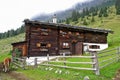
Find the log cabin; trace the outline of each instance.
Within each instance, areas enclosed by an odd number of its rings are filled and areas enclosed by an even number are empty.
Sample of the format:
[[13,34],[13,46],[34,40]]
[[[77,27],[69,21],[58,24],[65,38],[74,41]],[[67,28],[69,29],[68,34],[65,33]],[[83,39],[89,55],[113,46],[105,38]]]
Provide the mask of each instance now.
[[99,51],[108,48],[107,38],[108,34],[109,33],[113,33],[113,31],[109,30],[102,29],[90,28],[82,26],[75,26],[67,24],[56,23],[56,21],[54,21],[54,23],[45,22],[41,22],[27,19],[25,20],[24,21],[24,25],[26,30],[25,31],[25,41],[22,42],[12,43],[13,49],[14,52],[15,48],[17,48],[21,50],[22,56],[32,57],[33,56],[46,56],[48,54],[53,56],[55,55],[59,55],[63,53],[74,55],[82,55],[84,52],[89,51]]

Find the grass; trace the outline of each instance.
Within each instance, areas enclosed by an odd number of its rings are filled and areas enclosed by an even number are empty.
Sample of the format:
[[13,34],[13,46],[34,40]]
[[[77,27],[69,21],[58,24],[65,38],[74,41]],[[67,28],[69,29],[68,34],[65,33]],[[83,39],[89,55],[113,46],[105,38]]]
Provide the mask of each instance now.
[[[33,80],[84,80],[82,79],[86,76],[89,76],[90,78],[90,80],[112,80],[113,76],[114,76],[116,71],[119,69],[120,63],[118,62],[119,63],[114,63],[110,65],[109,64],[109,68],[107,67],[104,68],[100,70],[101,75],[98,76],[93,73],[95,72],[91,71],[80,70],[68,69],[61,68],[51,67],[54,69],[50,71],[45,69],[49,67],[42,66],[39,66],[39,68],[24,70],[19,69],[16,71],[21,72],[28,77]],[[62,70],[62,73],[61,74],[57,73],[54,73],[58,70]],[[67,75],[66,72],[69,72]]]
[[10,57],[10,54],[9,56],[11,49],[12,51],[12,47],[11,43],[20,42],[18,41],[23,41],[25,37],[24,38],[24,33],[19,35],[18,35],[14,37],[12,37],[5,39],[0,39],[0,62],[3,61],[4,58],[6,57]]
[[[38,68],[35,68],[24,70],[19,69],[16,71],[21,72],[28,77],[33,80],[83,80],[85,76],[89,76],[90,80],[112,80],[112,79],[115,75],[116,71],[120,68],[119,65],[120,67],[120,62],[115,62],[113,63],[108,66],[101,69],[100,70],[100,74],[99,76],[95,75],[96,74],[92,71],[82,70],[69,69],[65,68],[52,67],[44,66],[39,65]],[[79,58],[68,58],[65,60],[69,61],[76,62],[91,62],[91,59]],[[82,65],[77,64],[71,65],[72,64],[67,64],[67,66],[72,66],[76,67],[74,66],[81,67],[90,67],[90,65],[84,65],[80,64]],[[109,56],[103,57],[105,58],[101,58],[100,57],[99,62],[113,57],[117,55],[115,54],[116,55]],[[117,51],[115,50],[112,51],[104,54],[100,54],[97,56],[103,56],[107,54],[115,53]],[[63,63],[57,64],[59,63],[50,63],[52,64],[63,65]],[[63,71],[61,72],[63,73],[57,73],[55,72],[59,70]],[[103,63],[99,66],[102,66],[106,64],[107,63]],[[84,56],[86,56],[90,55],[88,54],[86,55]],[[63,60],[61,57],[60,60]],[[53,68],[51,71],[50,68]],[[113,60],[108,61],[110,62]]]
[[[14,79],[10,76],[8,74],[2,73],[0,73],[0,80],[16,80]],[[5,76],[7,75],[7,77]]]
[[[19,72],[21,72],[32,80],[84,80],[82,79],[86,76],[89,76],[90,78],[90,80],[112,80],[112,79],[114,76],[116,72],[120,67],[120,62],[116,62],[118,63],[113,63],[107,67],[101,69],[100,71],[101,75],[100,76],[96,76],[93,71],[77,70],[72,69],[68,69],[53,67],[53,70],[49,71],[45,69],[49,68],[44,66],[39,66],[39,68],[35,68],[24,70],[18,68],[16,71]],[[109,14],[109,17],[105,17],[97,18],[99,17],[95,16],[95,22],[92,22],[92,24],[89,20],[90,24],[86,26],[90,26],[94,28],[101,28],[110,29],[115,32],[113,33],[115,34],[109,34],[108,37],[109,48],[107,49],[110,49],[120,46],[120,15],[115,15],[115,11],[114,7],[115,6],[111,7],[112,13]],[[11,43],[22,41],[24,40],[24,35],[25,37],[24,33],[19,35],[18,35],[14,37],[9,38],[0,40],[0,61],[3,61],[4,58],[10,56],[9,53],[12,49]],[[91,61],[89,60],[82,59],[76,58],[69,58],[66,60],[70,61],[74,61],[72,62],[79,61]],[[90,65],[86,66],[87,65],[75,65],[77,64],[73,65],[69,64],[67,65],[72,66],[91,67]],[[99,59],[99,61],[101,61],[105,59],[111,58],[111,56],[107,56],[107,57]],[[81,20],[80,18],[77,24],[76,22],[76,25],[81,26]],[[56,73],[55,74],[56,70],[62,70],[62,74]],[[106,54],[115,53],[115,52],[114,51],[112,52]],[[105,64],[106,63],[102,63],[102,64],[99,65],[101,66]],[[58,65],[63,65],[63,63],[62,63]],[[66,72],[69,72],[69,74],[66,74]],[[102,54],[98,55],[101,56],[102,56]],[[74,22],[71,23],[74,24]],[[112,55],[115,56],[117,55]],[[90,16],[89,18],[91,18]],[[57,62],[56,64],[58,64]]]
[[[83,80],[84,76],[89,76],[91,80],[112,80],[112,79],[115,75],[116,71],[120,68],[120,62],[115,62],[113,63],[107,67],[101,69],[100,72],[101,75],[100,76],[96,76],[93,71],[78,70],[58,68],[54,67],[53,66],[54,70],[50,71],[46,71],[45,69],[49,67],[41,66],[40,67],[40,68],[32,70],[17,70],[21,72],[22,72],[29,77],[32,77],[33,80],[40,79],[41,77],[41,80]],[[97,28],[95,27],[100,28],[110,29],[115,32],[113,33],[115,34],[109,34],[108,37],[109,48],[107,49],[110,49],[120,46],[120,25],[119,27],[120,23],[120,15],[115,15],[114,7],[115,6],[111,7],[111,9],[113,12],[112,14],[108,14],[110,15],[109,17],[105,17],[99,18],[96,16],[95,17],[95,22],[91,23],[88,25],[86,26],[92,26],[90,27]],[[116,56],[117,55],[112,55],[114,56],[108,56],[104,58],[99,59],[99,62],[106,59]],[[59,69],[63,71],[62,75],[57,73],[56,75],[55,71],[58,69]],[[69,61],[79,61],[79,60],[80,59],[75,58],[71,59],[70,57],[68,60]],[[74,63],[74,66],[81,66],[91,67],[92,66],[80,65],[75,65]],[[102,66],[107,63],[110,62],[109,60],[108,62],[102,63],[99,65]],[[71,73],[69,74],[65,74],[66,71],[68,71]],[[77,23],[76,25],[81,26],[81,23]],[[109,52],[112,53],[116,53],[116,51],[111,51],[113,52]],[[81,60],[80,61],[90,61],[88,60],[83,60],[85,59]],[[73,65],[68,64],[69,66],[73,66]],[[31,73],[35,73],[33,74],[32,75],[34,76],[31,76]],[[58,64],[61,65],[63,65],[63,63]],[[103,54],[98,55],[100,56]],[[108,54],[110,53],[105,53]],[[78,19],[80,20],[82,19]],[[80,22],[82,21],[78,21]],[[74,25],[74,22],[73,23]]]

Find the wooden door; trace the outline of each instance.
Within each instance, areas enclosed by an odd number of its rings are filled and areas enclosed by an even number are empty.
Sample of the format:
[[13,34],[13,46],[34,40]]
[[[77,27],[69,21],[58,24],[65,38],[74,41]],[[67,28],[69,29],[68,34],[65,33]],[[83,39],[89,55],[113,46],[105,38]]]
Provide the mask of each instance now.
[[75,52],[75,47],[76,43],[72,43],[72,55],[75,55],[76,51]]
[[83,42],[77,42],[75,46],[75,54],[80,55],[84,54],[83,53]]

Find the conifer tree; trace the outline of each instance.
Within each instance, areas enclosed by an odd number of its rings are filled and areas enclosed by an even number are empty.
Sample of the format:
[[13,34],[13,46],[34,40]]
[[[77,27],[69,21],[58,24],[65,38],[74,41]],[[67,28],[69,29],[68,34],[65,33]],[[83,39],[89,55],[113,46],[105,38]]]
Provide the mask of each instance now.
[[94,16],[92,16],[91,22],[95,22]]
[[79,12],[75,10],[72,11],[72,16],[71,17],[72,21],[77,21],[80,16]]
[[86,18],[85,20],[84,18],[83,25],[88,25],[87,20],[86,22]]
[[120,0],[116,0],[115,6],[116,10],[116,14],[119,15],[120,15]]
[[66,18],[66,24],[69,24],[70,22],[70,20],[69,22],[70,18]]

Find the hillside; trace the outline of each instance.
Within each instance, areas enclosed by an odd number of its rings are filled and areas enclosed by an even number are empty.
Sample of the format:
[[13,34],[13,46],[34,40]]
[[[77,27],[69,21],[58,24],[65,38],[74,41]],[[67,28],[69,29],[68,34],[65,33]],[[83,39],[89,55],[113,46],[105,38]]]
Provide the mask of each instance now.
[[8,56],[12,56],[10,55],[9,54],[12,49],[12,47],[11,43],[20,42],[18,41],[23,41],[25,37],[24,33],[23,33],[21,34],[20,34],[16,36],[4,39],[0,39],[0,63],[4,58],[4,57]]
[[[120,15],[116,15],[115,13],[115,9],[113,5],[112,7],[108,8],[113,12],[111,13],[110,13],[108,17],[102,17],[100,18],[97,16],[94,17],[95,21],[94,22],[90,22],[92,17],[91,16],[87,18],[88,17],[83,18],[88,20],[86,21],[90,24],[86,25],[81,24],[83,23],[83,22],[80,17],[77,22],[77,23],[73,21],[74,22],[70,22],[70,24],[80,26],[85,26],[95,28],[110,29],[115,32],[113,34],[109,34],[108,37],[109,47],[113,47],[120,46],[120,40],[119,42],[120,38],[120,34],[119,36],[120,32],[119,30],[120,30],[119,24],[120,26]],[[12,49],[11,44],[12,43],[22,41],[24,40],[24,33],[20,34],[14,37],[12,37],[5,39],[0,39],[0,49],[1,53],[0,54],[3,53],[5,53],[11,50]]]
[[[85,16],[84,18],[80,18],[76,21],[69,22],[71,23],[69,24],[80,26],[85,26],[93,28],[104,29],[111,29],[111,30],[115,32],[113,34],[109,34],[108,37],[108,39],[109,47],[113,47],[120,46],[120,40],[119,42],[120,38],[120,34],[119,36],[120,32],[119,30],[120,30],[119,24],[120,26],[120,15],[116,15],[116,10],[114,6],[112,6],[108,8],[108,16],[106,17],[98,17],[98,15],[92,16]],[[83,24],[84,22],[85,19],[87,24]],[[92,21],[92,17],[94,17],[94,21]]]
[[62,19],[63,21],[67,19],[66,18],[71,16],[73,10],[76,10],[81,12],[84,8],[89,7],[87,8],[94,7],[99,7],[110,6],[114,4],[115,0],[88,0],[88,1],[81,3],[81,2],[76,4],[72,6],[71,7],[71,8],[63,10],[65,11],[60,11],[49,14],[42,14],[38,13],[40,14],[34,16],[32,19],[32,20],[45,21],[51,21],[54,13],[55,14],[56,14],[59,21],[60,23]]
[[[70,76],[66,75],[68,74],[63,75],[65,74],[56,74],[52,72],[54,71],[45,71],[46,67],[40,67],[37,69],[33,69],[33,68],[28,70],[24,70],[18,69],[16,71],[21,73],[28,77],[29,77],[33,80],[36,80],[36,78],[46,80],[65,80],[63,79],[68,80],[72,79],[75,80],[79,80],[85,76],[87,75],[90,76],[91,80],[112,80],[113,76],[114,78],[115,72],[119,68],[120,64],[118,61],[118,63],[114,63],[108,67],[105,68],[101,70],[101,75],[99,76],[94,75],[93,72],[85,71],[81,71],[69,69],[70,72],[72,73],[68,75]],[[72,21],[71,22],[71,19],[69,23],[73,25],[80,26],[85,26],[93,28],[112,29],[111,30],[115,32],[113,34],[108,34],[108,39],[109,49],[111,48],[120,46],[120,15],[116,15],[116,12],[114,4],[113,6],[108,7],[108,16],[106,17],[98,17],[98,15],[96,15],[95,14],[94,19],[95,20],[91,21],[92,20],[92,16],[86,16],[82,19],[83,18],[78,18],[78,20],[76,21]],[[12,49],[11,43],[22,41],[25,39],[25,33],[24,33],[17,35],[13,37],[11,37],[4,39],[0,39],[0,61],[2,61],[6,56],[10,56],[9,53]],[[83,23],[85,19],[87,23],[87,25],[84,25]],[[63,69],[63,71],[67,71],[68,69]],[[100,11],[99,9],[98,12]],[[57,69],[59,68],[54,68]],[[47,78],[46,76],[47,74]]]
[[[80,18],[78,22],[79,23],[73,22],[70,23],[73,25],[82,26],[86,26],[94,28],[110,29],[115,32],[113,34],[109,34],[108,36],[108,40],[109,48],[117,47],[120,46],[120,34],[119,36],[120,32],[119,30],[120,30],[119,24],[120,26],[120,15],[115,15],[115,9],[114,6],[110,7],[110,8],[113,12],[111,15],[110,13],[108,17],[102,17],[100,18],[97,16],[94,17],[95,21],[96,22],[91,22],[90,23],[91,17],[88,18],[90,19],[86,21],[90,22],[88,25],[82,25],[81,21],[82,22]],[[23,41],[25,37],[25,33],[24,33],[17,35],[17,36],[4,39],[0,39],[0,48],[1,54],[0,52],[1,59],[0,59],[1,61],[4,57],[4,56],[8,55],[5,53],[9,53],[12,49],[11,43],[22,41]]]

